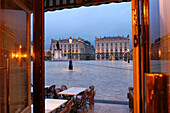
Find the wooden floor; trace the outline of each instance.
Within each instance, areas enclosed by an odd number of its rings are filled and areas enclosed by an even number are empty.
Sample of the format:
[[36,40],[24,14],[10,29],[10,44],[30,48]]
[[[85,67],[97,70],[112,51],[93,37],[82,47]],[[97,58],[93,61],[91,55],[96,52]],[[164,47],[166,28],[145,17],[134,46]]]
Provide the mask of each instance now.
[[[124,105],[112,104],[96,103],[95,104],[95,105],[93,109],[91,111],[89,108],[88,113],[129,113],[129,106],[128,105]],[[80,110],[79,109],[77,113],[84,113]]]

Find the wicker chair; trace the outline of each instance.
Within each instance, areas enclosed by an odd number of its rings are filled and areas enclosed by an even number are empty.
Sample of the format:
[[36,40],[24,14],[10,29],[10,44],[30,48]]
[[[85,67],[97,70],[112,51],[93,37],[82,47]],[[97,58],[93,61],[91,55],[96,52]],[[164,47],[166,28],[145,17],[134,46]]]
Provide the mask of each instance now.
[[[93,90],[94,92],[94,85],[90,85],[92,86],[89,86],[90,90]],[[78,94],[78,96],[82,96],[84,92],[80,92],[82,93]],[[87,94],[89,93],[88,91]]]
[[87,106],[86,103],[87,93],[87,89],[83,94],[80,100],[78,97],[75,101],[74,99],[74,110],[76,110],[76,108],[80,108],[83,112],[88,112]]
[[90,87],[89,85],[90,91],[88,92],[87,101],[88,105],[89,104],[91,110],[93,105],[94,107],[94,98],[95,94],[94,87],[92,84]]
[[66,109],[64,109],[59,113],[70,113],[72,107],[73,99],[73,97],[67,104],[65,108]]
[[94,85],[92,85],[88,87],[92,90],[94,90]]
[[56,99],[62,98],[57,94],[62,90],[59,88],[57,88],[54,93],[54,94],[53,98]]
[[[63,91],[67,89],[67,86],[66,85],[62,85],[61,87],[61,91]],[[71,97],[64,95],[62,95],[63,99],[69,99]]]
[[61,90],[62,89],[58,88],[56,89],[57,93],[61,92]]
[[48,97],[52,98],[54,96],[55,92],[55,85],[53,85],[49,87],[48,93]]
[[61,91],[68,89],[67,88],[67,86],[66,85],[62,85],[61,87]]
[[87,102],[89,105],[91,110],[93,105],[94,108],[94,101],[95,91],[90,91],[88,95],[87,100],[89,102]]

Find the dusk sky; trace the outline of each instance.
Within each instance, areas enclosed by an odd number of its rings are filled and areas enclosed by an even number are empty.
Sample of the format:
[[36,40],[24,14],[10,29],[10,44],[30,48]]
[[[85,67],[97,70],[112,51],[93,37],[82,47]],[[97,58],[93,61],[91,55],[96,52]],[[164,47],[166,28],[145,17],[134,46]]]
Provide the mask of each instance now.
[[95,36],[99,37],[102,36],[102,37],[107,36],[113,36],[123,35],[125,36],[130,35],[130,50],[132,47],[132,29],[131,6],[131,2],[127,2],[123,3],[117,3],[105,4],[97,6],[83,7],[78,8],[68,9],[53,11],[49,11],[45,13],[45,50],[49,49],[50,47],[51,39],[58,39],[69,38],[70,34],[73,38],[77,38],[79,37],[89,41],[95,46]]

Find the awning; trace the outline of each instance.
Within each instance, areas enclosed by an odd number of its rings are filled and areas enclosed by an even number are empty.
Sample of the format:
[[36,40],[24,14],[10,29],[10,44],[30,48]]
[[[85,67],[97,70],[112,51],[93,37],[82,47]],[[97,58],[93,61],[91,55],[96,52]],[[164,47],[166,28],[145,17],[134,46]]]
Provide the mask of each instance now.
[[46,0],[44,1],[45,11],[50,11],[59,10],[67,8],[74,8],[82,6],[88,6],[97,5],[110,3],[115,2],[115,3],[128,2],[132,0]]
[[[116,3],[126,2],[130,2],[132,0],[44,0],[44,9],[45,7],[44,11],[51,11],[71,8],[74,8],[82,6],[88,6],[104,4],[115,2]],[[25,10],[27,12],[32,12],[33,4],[33,0],[4,0],[6,1],[1,4],[1,9],[5,9],[18,10]]]

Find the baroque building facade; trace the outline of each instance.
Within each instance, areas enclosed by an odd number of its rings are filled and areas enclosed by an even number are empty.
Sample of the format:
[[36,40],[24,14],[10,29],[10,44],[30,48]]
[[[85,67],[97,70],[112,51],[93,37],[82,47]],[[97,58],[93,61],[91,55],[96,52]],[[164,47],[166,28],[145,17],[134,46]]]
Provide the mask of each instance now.
[[[154,40],[153,41],[151,44],[151,60],[170,60],[170,48],[168,46],[170,42],[170,33],[167,34],[161,37]],[[163,45],[164,45],[164,47],[160,47]]]
[[121,36],[106,37],[106,36],[102,38],[100,35],[100,38],[96,37],[95,38],[95,48],[96,46],[95,53],[95,59],[98,60],[122,60],[120,59],[125,60],[127,60],[129,55],[129,42],[130,38],[129,40],[129,34],[127,37]]
[[[92,46],[90,42],[80,38],[81,37],[77,38],[79,39],[73,38],[71,46],[71,52],[73,61],[74,60],[91,60],[95,59],[95,50],[93,44]],[[51,40],[51,45],[52,59],[52,61],[55,55],[55,52],[57,48],[56,45],[58,41],[59,44],[59,48],[60,46],[61,52],[62,60],[69,60],[70,56],[70,47],[69,40],[67,37],[67,39]]]

